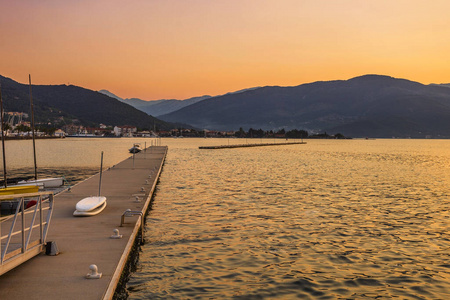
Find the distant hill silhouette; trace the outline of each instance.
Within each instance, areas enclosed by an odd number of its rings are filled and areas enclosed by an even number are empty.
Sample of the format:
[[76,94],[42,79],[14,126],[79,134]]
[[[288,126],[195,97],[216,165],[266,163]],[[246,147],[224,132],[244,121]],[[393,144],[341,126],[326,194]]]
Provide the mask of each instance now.
[[412,137],[419,138],[428,136],[437,137],[450,137],[450,88],[437,85],[425,85],[407,80],[377,75],[366,75],[347,80],[309,83],[293,87],[263,87],[235,94],[229,94],[208,99],[159,117],[165,121],[187,123],[199,128],[222,130],[237,130],[241,127],[267,130],[292,129],[296,128],[316,132],[341,133],[345,135],[356,137]]
[[431,85],[443,86],[441,87],[446,87],[450,88],[450,83],[446,83],[448,84],[433,84]]
[[169,99],[165,99],[149,101],[143,100],[136,98],[130,98],[124,99],[119,97],[112,93],[107,90],[101,90],[98,92],[108,95],[132,106],[148,114],[156,117],[160,115],[167,114],[203,100],[210,98],[212,96],[204,95],[206,96],[195,97],[184,100]]
[[[81,124],[94,127],[100,123],[108,125],[133,125],[143,128],[153,128],[153,124],[162,129],[189,126],[179,124],[188,124],[200,129],[222,130],[255,129],[273,130],[286,129],[303,129],[313,133],[326,132],[330,134],[341,133],[347,136],[360,137],[405,137],[422,138],[428,136],[435,138],[450,138],[450,84],[425,85],[412,81],[377,75],[364,75],[353,79],[311,83],[292,87],[282,87],[272,86],[252,88],[214,97],[205,96],[182,100],[169,100],[147,101],[134,98],[125,100],[105,90],[100,93],[72,85],[32,85],[36,122],[62,125],[77,120]],[[5,111],[16,111],[29,112],[29,86],[0,75],[0,80]],[[139,110],[144,110],[159,116],[157,119]],[[170,114],[158,115],[169,110]],[[131,103],[133,107],[123,102]]]
[[[71,85],[32,85],[32,91],[35,113],[35,119],[37,123],[49,123],[57,125],[65,125],[61,123],[70,123],[74,120],[79,120],[79,123],[86,126],[97,126],[101,123],[112,126],[117,125],[131,125],[143,128],[152,128],[155,124],[158,128],[165,129],[169,129],[177,127],[173,125],[155,118],[133,107],[101,93]],[[0,76],[0,80],[5,111],[16,111],[29,113],[30,109],[29,85],[25,84],[21,84],[11,79]]]
[[[188,99],[183,100],[171,99],[165,99],[148,101],[135,98],[131,98],[123,99],[112,93],[107,90],[100,90],[99,92],[119,100],[147,113],[148,114],[157,117],[161,115],[168,114],[188,106],[207,99],[211,98],[211,96],[207,95],[197,97],[193,97]],[[252,87],[254,88],[244,89],[228,93],[225,95],[236,94],[241,93],[247,91],[256,89],[259,87]]]

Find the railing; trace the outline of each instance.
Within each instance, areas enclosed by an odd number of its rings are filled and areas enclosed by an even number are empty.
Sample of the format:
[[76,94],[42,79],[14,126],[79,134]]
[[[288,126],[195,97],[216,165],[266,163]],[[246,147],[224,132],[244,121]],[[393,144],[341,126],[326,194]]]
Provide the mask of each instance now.
[[[46,239],[54,206],[54,201],[53,192],[39,192],[33,193],[0,196],[0,201],[10,201],[16,205],[15,214],[0,218],[0,274],[1,275],[42,252],[45,248]],[[27,218],[30,214],[32,216]]]
[[125,217],[138,216],[139,216],[139,218],[141,230],[140,242],[143,243],[144,227],[144,225],[143,212],[139,211],[133,211],[130,209],[128,209],[122,214],[121,219],[120,227],[122,227],[125,222]]

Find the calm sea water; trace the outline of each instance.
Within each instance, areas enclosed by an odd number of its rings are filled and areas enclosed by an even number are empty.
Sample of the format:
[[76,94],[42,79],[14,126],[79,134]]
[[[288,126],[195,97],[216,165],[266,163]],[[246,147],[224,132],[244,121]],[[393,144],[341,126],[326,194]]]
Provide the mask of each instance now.
[[[308,140],[306,145],[210,150],[199,150],[198,146],[216,144],[255,143],[261,140],[214,139],[163,139],[161,144],[169,146],[169,152],[146,227],[146,243],[142,248],[137,269],[128,283],[129,299],[387,299],[450,299],[450,140]],[[73,184],[99,171],[100,152],[105,151],[104,166],[108,168],[129,156],[127,149],[137,142],[151,144],[152,139],[65,139],[36,141],[39,173],[65,175]],[[33,173],[32,141],[7,141],[7,169],[10,175],[29,175]]]
[[376,298],[423,299],[450,299],[450,140],[308,140],[306,145],[214,150],[199,150],[198,145],[236,143],[238,140],[187,139],[164,140],[169,146],[168,156],[146,226],[146,243],[142,248],[137,269],[128,283],[129,299],[372,299]]
[[[149,146],[156,143],[155,139],[123,138],[66,138],[64,139],[43,139],[36,140],[36,156],[38,171],[38,177],[64,176],[72,185],[98,172],[100,168],[101,152],[104,151],[104,160],[103,165],[106,169],[130,156],[128,149],[132,147],[134,143],[139,143],[144,147],[145,145]],[[11,178],[25,176],[34,176],[34,166],[33,147],[32,140],[10,140],[5,143],[6,164],[7,176]],[[3,164],[0,165],[0,179],[3,180]]]

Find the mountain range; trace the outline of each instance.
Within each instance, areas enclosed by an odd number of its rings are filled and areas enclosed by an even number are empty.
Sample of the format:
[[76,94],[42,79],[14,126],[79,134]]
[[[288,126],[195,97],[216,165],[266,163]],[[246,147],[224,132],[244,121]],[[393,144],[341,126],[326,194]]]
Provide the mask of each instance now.
[[[74,122],[87,126],[95,126],[101,123],[108,125],[133,125],[142,128],[152,128],[155,124],[160,130],[183,127],[213,130],[261,129],[266,130],[294,129],[305,130],[311,133],[340,133],[347,136],[358,137],[375,137],[450,138],[450,84],[435,84],[425,85],[417,82],[380,75],[365,75],[347,80],[321,81],[290,87],[271,86],[251,88],[214,97],[208,96],[197,97],[184,100],[168,100],[146,101],[137,98],[123,99],[105,90],[98,92],[71,85],[33,85],[32,89],[36,122],[56,126],[67,124]],[[0,80],[5,111],[29,112],[29,86],[0,75]]]
[[[188,106],[207,99],[212,98],[212,96],[206,95],[197,97],[193,97],[188,99],[183,100],[171,99],[165,99],[148,101],[136,98],[128,98],[124,99],[114,94],[107,90],[100,90],[99,92],[109,96],[123,102],[128,104],[140,110],[145,112],[150,115],[157,117],[163,115],[176,111]],[[226,95],[236,94],[255,89],[259,87],[252,87],[254,88],[244,89],[227,93]]]
[[195,127],[219,130],[237,130],[241,127],[246,130],[250,128],[267,130],[292,129],[302,129],[314,133],[326,132],[331,134],[338,133],[355,137],[406,137],[421,138],[429,136],[436,138],[450,138],[450,89],[444,85],[426,85],[408,80],[378,75],[365,75],[347,80],[317,82],[291,87],[267,86],[235,94],[229,94],[208,99],[158,117],[168,122],[180,122],[189,124]]
[[[178,126],[157,119],[133,107],[101,93],[73,85],[31,85],[34,108],[34,114],[36,123],[45,124],[57,127],[74,123],[86,126],[97,126],[101,123],[112,126],[132,125],[141,128],[151,129],[155,126],[161,129],[170,129]],[[8,112],[30,112],[30,89],[29,85],[19,83],[7,77],[0,76],[0,80],[4,110]]]
[[134,107],[150,115],[157,117],[157,116],[167,114],[185,107],[203,100],[210,98],[211,96],[206,95],[198,97],[195,97],[183,100],[171,99],[166,99],[149,101],[143,100],[136,98],[128,98],[124,99],[112,93],[107,90],[100,90],[99,92],[109,96],[118,100]]

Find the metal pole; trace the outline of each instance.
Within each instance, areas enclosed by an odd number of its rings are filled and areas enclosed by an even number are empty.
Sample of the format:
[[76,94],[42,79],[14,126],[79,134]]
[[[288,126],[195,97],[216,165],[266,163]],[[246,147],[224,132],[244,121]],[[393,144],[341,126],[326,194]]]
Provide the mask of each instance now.
[[41,195],[39,198],[39,203],[38,203],[40,210],[40,243],[42,244],[44,243],[43,236],[43,211],[42,202],[43,198]]
[[35,180],[37,180],[37,170],[36,155],[35,140],[34,113],[34,109],[32,97],[31,79],[31,75],[29,73],[29,83],[30,97],[30,101],[31,119],[31,126],[32,132],[33,146],[34,162]]
[[22,253],[24,253],[26,252],[25,245],[25,216],[24,212],[25,208],[24,203],[24,197],[22,197],[20,201],[21,211],[22,223],[21,221],[22,235]]
[[103,157],[103,150],[101,153],[101,162],[100,171],[99,186],[99,191],[98,195],[100,198],[101,193],[101,189],[102,173]]
[[0,97],[1,123],[2,144],[3,165],[4,181],[4,185],[6,189],[7,185],[7,174],[6,167],[5,148],[5,139],[4,135],[5,135],[4,127],[3,108],[3,103],[1,95],[1,83],[0,85]]

